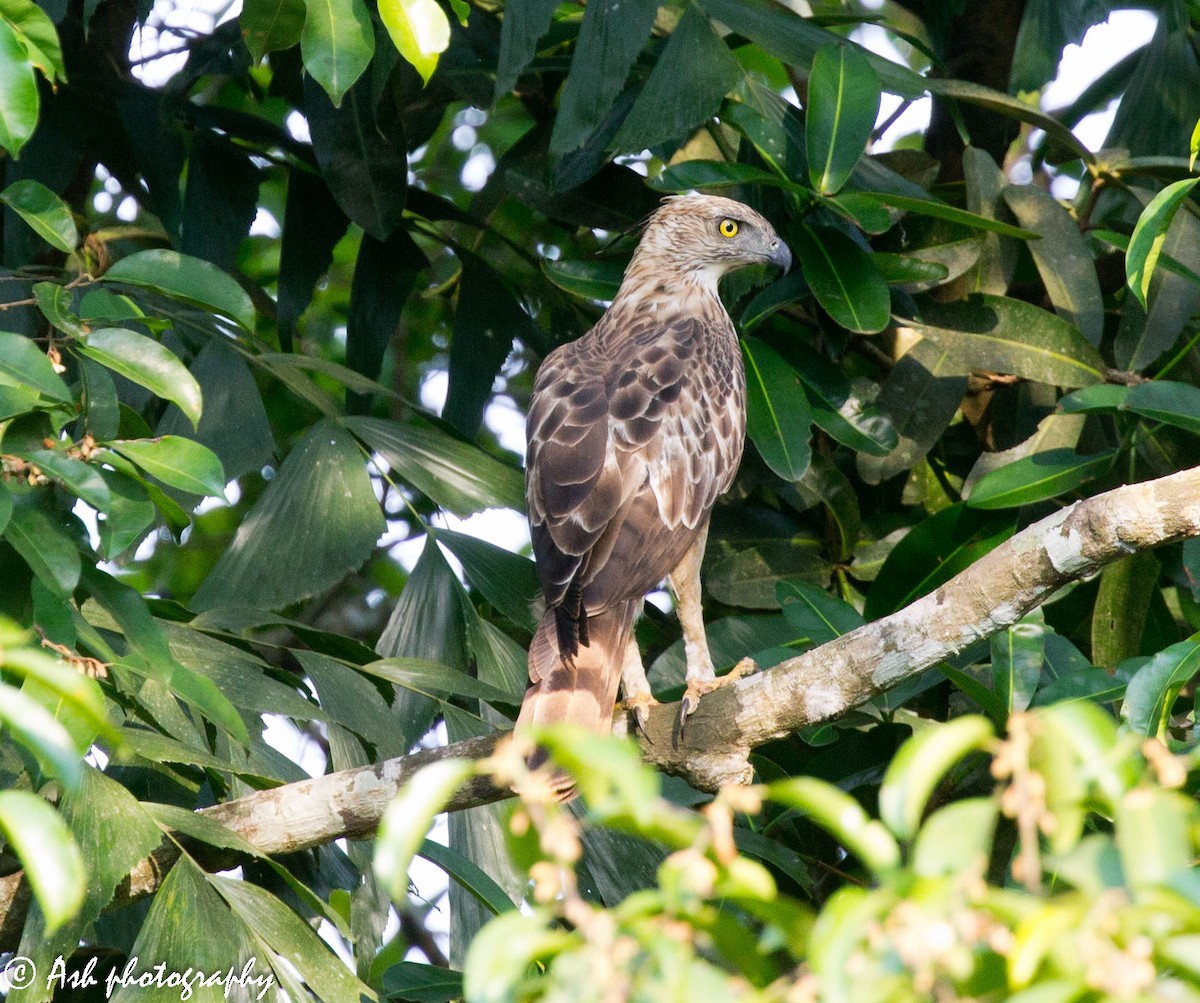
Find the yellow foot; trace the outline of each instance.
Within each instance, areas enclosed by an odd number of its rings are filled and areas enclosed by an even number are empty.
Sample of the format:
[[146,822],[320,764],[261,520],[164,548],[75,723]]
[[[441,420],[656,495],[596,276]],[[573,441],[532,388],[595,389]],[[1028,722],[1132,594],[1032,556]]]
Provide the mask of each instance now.
[[643,693],[638,693],[621,701],[618,705],[618,712],[624,717],[632,712],[639,731],[646,735],[646,725],[650,708],[659,703],[648,690]]
[[681,737],[689,716],[695,711],[702,696],[727,685],[744,676],[758,671],[758,666],[750,657],[744,657],[735,665],[731,671],[723,676],[706,679],[693,679],[689,681],[681,701],[679,716],[679,728]]

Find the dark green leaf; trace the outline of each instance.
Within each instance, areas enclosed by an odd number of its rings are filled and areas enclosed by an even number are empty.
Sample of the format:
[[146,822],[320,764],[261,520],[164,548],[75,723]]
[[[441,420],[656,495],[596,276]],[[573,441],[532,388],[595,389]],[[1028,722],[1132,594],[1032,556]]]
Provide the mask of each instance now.
[[540,592],[534,564],[528,558],[510,552],[490,542],[460,533],[439,529],[434,536],[461,562],[467,582],[481,593],[485,600],[517,626],[531,633],[538,623],[531,610]]
[[868,334],[882,331],[890,321],[890,291],[871,260],[871,255],[841,231],[825,227],[811,227],[804,225],[795,233],[794,244],[805,277],[817,300],[836,322],[851,331]]
[[656,0],[595,0],[586,7],[567,80],[561,94],[550,142],[551,151],[558,156],[579,149],[603,123],[651,30],[658,8]]
[[463,997],[463,973],[435,965],[404,961],[393,965],[384,972],[382,980],[383,992],[388,998],[423,1003],[446,1003]]
[[1074,327],[1056,316],[1025,302],[1005,297],[980,294],[963,301],[948,303],[929,302],[922,307],[923,323],[915,325],[920,333],[934,341],[946,352],[939,369],[942,374],[967,375],[976,370],[1003,372],[1040,382],[1069,387],[1077,387],[1103,382],[1106,367],[1098,352]]
[[81,569],[81,557],[77,544],[67,532],[33,497],[27,495],[16,499],[5,533],[5,538],[22,557],[40,581],[57,596],[66,597],[73,591],[79,580]]
[[61,284],[47,281],[34,283],[32,290],[39,308],[48,321],[58,330],[77,338],[86,338],[87,329],[76,314],[73,293]]
[[0,146],[16,159],[37,126],[40,102],[33,67],[22,41],[7,20],[0,19]]
[[777,588],[777,595],[785,616],[798,632],[798,636],[806,638],[816,647],[855,629],[864,623],[862,616],[851,606],[822,589],[807,585],[781,582]]
[[111,503],[111,497],[107,484],[96,467],[53,449],[18,451],[17,455],[37,465],[47,476],[60,483],[69,491],[100,512],[107,512]]
[[783,479],[793,481],[802,476],[810,461],[810,417],[807,398],[792,367],[772,348],[756,339],[744,338],[741,344],[746,366],[747,394],[747,434],[769,466]]
[[199,385],[178,357],[167,348],[148,337],[123,328],[104,328],[89,333],[86,341],[75,343],[79,352],[149,390],[158,396],[176,404],[195,426],[199,423],[202,409],[202,395]]
[[[401,121],[391,100],[386,102],[377,110],[370,78],[365,77],[347,93],[344,103],[334,104],[317,85],[316,77],[308,77],[305,86],[306,104],[317,162],[333,196],[345,214],[379,242],[386,241],[401,221],[408,178],[408,164]],[[360,7],[363,0],[352,0]]]
[[604,260],[574,259],[555,261],[544,257],[540,262],[543,273],[554,285],[573,295],[586,299],[607,302],[615,297],[623,277],[624,267],[621,263]]
[[1152,737],[1165,734],[1172,705],[1183,686],[1200,672],[1200,639],[1194,637],[1170,646],[1157,654],[1130,679],[1126,690],[1123,713],[1132,728],[1140,734]]
[[1127,685],[1125,679],[1117,678],[1105,670],[1089,666],[1064,675],[1039,688],[1034,700],[1035,706],[1044,706],[1069,700],[1087,700],[1099,703],[1107,703],[1123,698]]
[[210,262],[219,268],[229,270],[236,266],[239,247],[248,233],[257,212],[259,185],[264,173],[252,162],[250,152],[236,144],[228,137],[212,132],[198,132],[192,139],[182,212],[180,249],[184,254]]
[[915,256],[878,252],[872,257],[878,271],[889,284],[906,285],[926,287],[944,282],[950,277],[949,269],[945,264]]
[[1141,415],[1145,418],[1182,428],[1194,434],[1200,434],[1200,389],[1190,384],[1171,381],[1153,381],[1129,387],[1119,408]]
[[49,244],[59,250],[69,254],[79,245],[79,235],[71,210],[62,199],[44,185],[34,179],[22,179],[10,185],[0,193],[0,201],[12,209]]
[[114,440],[106,445],[131,460],[147,473],[168,485],[188,493],[223,498],[227,479],[217,456],[206,447],[191,439],[173,435],[165,435],[154,439]]
[[705,576],[705,585],[714,598],[727,605],[753,609],[778,609],[777,587],[783,582],[802,581],[820,585],[829,580],[831,564],[822,554],[819,540],[799,533],[789,539],[768,540],[712,560]]
[[259,62],[265,54],[290,48],[300,42],[306,15],[306,6],[303,0],[246,0],[238,19],[242,30],[242,34],[254,62]]
[[698,6],[688,6],[684,12],[611,145],[614,149],[639,152],[667,141],[683,139],[717,112],[725,95],[734,87],[742,73],[740,65]]
[[[301,37],[301,54],[309,77],[317,83],[335,107],[340,106],[343,97],[362,75],[375,51],[375,39],[368,11],[362,0],[305,0],[306,14]],[[309,100],[308,105],[311,113],[313,102]]]
[[1096,384],[1072,392],[1059,399],[1058,406],[1064,414],[1090,413],[1102,413],[1115,411],[1121,408],[1129,392],[1130,387],[1113,384]]
[[968,504],[973,508],[988,509],[1009,508],[1041,501],[1072,491],[1109,470],[1118,454],[1116,449],[1082,457],[1071,448],[1056,448],[1021,458],[988,473],[977,482],[971,491]]
[[488,507],[500,507],[524,510],[523,478],[518,471],[500,462],[476,446],[458,439],[436,427],[394,422],[371,418],[349,418],[346,425],[372,450],[379,453],[392,469],[404,480],[456,515],[464,516]]
[[[235,546],[224,552],[193,598],[193,607],[201,610],[223,605],[247,603],[264,609],[275,609],[328,588],[364,561],[386,527],[359,448],[346,430],[326,419],[317,423],[285,459],[279,471],[242,522]],[[295,555],[292,561],[280,562],[276,556],[285,552]]]
[[289,171],[280,253],[277,310],[280,347],[290,353],[297,321],[312,299],[314,287],[331,263],[334,248],[345,232],[349,222],[324,179],[297,167]]
[[1036,232],[1018,227],[929,198],[925,199],[888,192],[860,193],[876,199],[882,204],[905,211],[963,225],[974,229],[1026,240],[1036,240],[1039,236]]
[[109,488],[110,496],[109,508],[100,522],[100,530],[103,556],[110,560],[115,559],[135,543],[142,539],[156,517],[156,510],[145,487],[127,474],[114,470],[101,470],[101,474]]
[[67,827],[56,811],[39,796],[24,790],[0,790],[0,827],[10,848],[15,852],[46,919],[47,932],[51,933],[71,919],[83,905],[87,878],[81,854]]
[[17,386],[27,387],[55,401],[70,403],[73,399],[66,385],[56,373],[46,354],[31,340],[22,335],[9,332],[0,332],[0,375],[14,380]]
[[807,194],[805,190],[784,178],[749,164],[701,160],[689,160],[668,167],[660,177],[651,182],[652,187],[664,192],[683,192],[688,190],[741,185],[768,185]]
[[843,187],[865,149],[878,114],[880,98],[879,80],[868,59],[857,45],[847,43],[829,43],[813,55],[808,84],[808,98],[806,110],[806,146],[809,165],[809,180],[814,190],[830,196]]
[[559,5],[559,0],[530,0],[506,7],[502,25],[494,94],[497,101],[504,95],[511,91],[520,75],[536,53],[538,42],[549,30],[553,14]]
[[1080,43],[1091,26],[1105,20],[1111,9],[1106,0],[1029,0],[1025,7],[1013,54],[1009,91],[1014,93],[1039,91],[1057,75],[1059,67],[1058,55],[1069,45]]
[[1128,659],[1139,655],[1152,602],[1159,594],[1157,588],[1160,571],[1159,561],[1153,552],[1145,551],[1126,556],[1106,566],[1101,573],[1091,624],[1091,659],[1098,666],[1112,670]]
[[465,856],[444,845],[425,839],[416,851],[418,855],[437,865],[496,916],[516,908],[511,898],[496,882]]
[[186,303],[196,305],[232,319],[249,332],[253,330],[255,311],[249,296],[232,277],[211,263],[167,249],[157,248],[134,253],[118,261],[104,273],[102,280],[149,288]]

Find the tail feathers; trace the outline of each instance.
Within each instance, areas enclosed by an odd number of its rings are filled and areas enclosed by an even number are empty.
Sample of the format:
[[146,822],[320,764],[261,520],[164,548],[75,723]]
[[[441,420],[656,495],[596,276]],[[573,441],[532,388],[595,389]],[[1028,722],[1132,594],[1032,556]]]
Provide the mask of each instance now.
[[590,617],[586,632],[573,658],[559,648],[555,611],[546,610],[529,651],[529,683],[515,727],[520,728],[570,722],[601,734],[610,730],[625,648],[632,629],[637,604],[627,602]]

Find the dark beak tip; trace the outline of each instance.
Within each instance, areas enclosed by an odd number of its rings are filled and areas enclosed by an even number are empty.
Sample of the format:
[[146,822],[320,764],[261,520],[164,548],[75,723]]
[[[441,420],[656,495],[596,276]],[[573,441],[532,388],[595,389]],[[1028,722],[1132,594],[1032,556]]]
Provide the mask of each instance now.
[[793,262],[792,254],[786,244],[780,241],[778,245],[772,249],[769,258],[769,263],[779,267],[784,274],[789,272]]

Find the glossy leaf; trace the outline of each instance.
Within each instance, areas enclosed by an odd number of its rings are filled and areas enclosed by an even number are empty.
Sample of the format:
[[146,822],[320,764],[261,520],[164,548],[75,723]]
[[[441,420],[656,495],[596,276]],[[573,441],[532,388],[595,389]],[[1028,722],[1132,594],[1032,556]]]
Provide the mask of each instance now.
[[1069,393],[1059,399],[1058,406],[1065,414],[1090,413],[1102,413],[1118,410],[1123,404],[1129,392],[1130,387],[1111,384],[1095,384]]
[[389,998],[411,1000],[417,1003],[446,1003],[463,997],[463,973],[435,965],[408,961],[403,961],[389,967],[384,973],[382,979],[383,990]]
[[1081,456],[1070,448],[1055,448],[1018,459],[988,473],[974,485],[967,503],[973,508],[994,509],[1013,507],[1045,500],[1073,491],[1094,478],[1103,476],[1112,466],[1118,451],[1112,450],[1089,456]]
[[212,263],[167,249],[157,248],[137,252],[121,259],[109,268],[102,277],[104,281],[122,283],[154,290],[186,303],[199,306],[231,319],[250,332],[254,327],[254,308],[249,296],[233,278]]
[[48,14],[30,0],[5,0],[0,8],[3,18],[14,31],[25,48],[27,57],[33,66],[52,84],[66,82],[66,74],[61,47],[54,21]]
[[76,343],[77,350],[90,359],[145,387],[158,396],[177,405],[195,427],[199,422],[202,410],[202,394],[198,383],[177,356],[167,348],[151,338],[123,328],[103,328],[89,333],[86,341]]
[[49,512],[26,497],[14,505],[5,533],[5,538],[27,563],[41,582],[54,593],[63,597],[68,596],[78,583],[81,571],[81,556],[76,543]]
[[23,179],[10,185],[0,193],[0,202],[10,207],[33,229],[53,247],[66,253],[74,251],[79,242],[79,235],[71,210],[62,199],[40,182],[30,179]]
[[1042,672],[1045,636],[1045,623],[1040,613],[1030,615],[1006,630],[993,635],[991,639],[991,652],[994,690],[1003,703],[1008,714],[1028,709],[1038,687]]
[[47,931],[51,933],[71,919],[83,904],[87,878],[80,852],[67,827],[56,811],[41,798],[27,791],[0,790],[0,829],[23,866],[25,875],[46,919]]
[[375,40],[368,12],[362,0],[305,0],[306,14],[301,37],[301,51],[305,69],[328,96],[334,107],[339,107],[344,96],[364,72],[375,50]]
[[55,371],[48,357],[32,340],[21,335],[9,332],[0,332],[0,375],[14,381],[17,386],[27,387],[52,400],[65,403],[72,402],[72,396],[66,385]]
[[969,715],[931,726],[917,733],[904,744],[892,759],[879,790],[879,816],[890,830],[902,839],[910,839],[916,834],[930,796],[947,771],[967,755],[984,747],[993,737],[993,727],[985,717]]
[[114,440],[105,445],[131,460],[147,473],[168,485],[188,493],[223,498],[227,480],[218,457],[206,447],[191,439],[174,435],[166,435],[153,439]]
[[924,199],[888,192],[866,192],[881,203],[893,208],[969,227],[973,229],[1026,240],[1037,240],[1039,235],[1034,231],[1015,226],[932,199]]
[[380,19],[401,56],[414,66],[427,85],[437,66],[440,55],[446,50],[450,40],[450,26],[443,9],[433,0],[380,0],[379,7]]
[[243,37],[254,61],[259,62],[267,53],[288,49],[300,42],[306,16],[306,6],[303,0],[245,0],[239,19]]
[[1194,637],[1170,646],[1157,654],[1130,679],[1126,689],[1123,712],[1131,727],[1140,734],[1152,737],[1165,735],[1172,706],[1182,687],[1200,672],[1200,640]]
[[844,43],[824,46],[813,56],[808,83],[808,98],[806,110],[806,139],[810,182],[814,190],[831,196],[843,187],[867,145],[878,114],[880,93],[878,77],[862,50],[856,45]]
[[1200,388],[1187,383],[1163,380],[1143,383],[1129,388],[1123,397],[1120,408],[1138,414],[1145,418],[1181,428],[1194,434],[1200,434]]
[[825,227],[810,227],[806,225],[798,230],[793,241],[806,280],[820,304],[838,324],[854,332],[868,334],[881,332],[890,321],[890,294],[887,284],[871,262],[871,256],[849,237],[837,230]]
[[806,638],[815,646],[819,646],[855,629],[864,623],[863,618],[854,608],[822,589],[802,584],[790,583],[780,583],[777,589],[778,599],[785,616],[798,632],[798,636]]
[[550,141],[551,153],[559,155],[580,148],[602,123],[622,88],[629,71],[649,34],[657,12],[657,0],[594,0],[585,10],[569,73],[561,94]]
[[485,508],[496,507],[524,510],[524,488],[521,474],[475,446],[459,439],[435,426],[393,422],[372,418],[349,418],[346,425],[372,450],[380,454],[399,477],[456,515],[467,515]]
[[[192,599],[194,609],[207,609],[222,605],[247,603],[262,609],[274,609],[327,588],[363,562],[386,527],[359,449],[347,431],[329,421],[321,421],[297,444],[240,526],[236,544],[224,553]],[[296,555],[296,560],[283,564],[273,556],[286,551]]]
[[1192,178],[1176,182],[1166,187],[1153,198],[1140,215],[1130,240],[1126,256],[1126,279],[1128,285],[1144,308],[1147,304],[1151,281],[1171,223],[1182,204],[1191,194],[1200,178]]
[[614,298],[622,281],[624,266],[616,262],[600,260],[574,259],[553,261],[544,257],[540,263],[543,274],[558,287],[571,294],[586,299],[607,302]]
[[69,491],[100,512],[107,512],[111,504],[111,495],[107,484],[96,467],[57,450],[43,449],[39,450],[20,451],[18,455],[36,465],[50,478],[64,485]]
[[1010,373],[1031,380],[1068,387],[1079,387],[1104,381],[1105,365],[1098,352],[1074,327],[1054,315],[1022,301],[1005,297],[982,294],[957,303],[927,303],[922,309],[923,322],[917,328],[921,334],[935,341],[947,353],[941,365],[941,373],[966,375],[976,370]]
[[21,39],[7,19],[0,19],[0,147],[7,151],[14,159],[18,157],[26,142],[30,139],[37,124],[40,104],[33,66]]
[[795,373],[785,360],[771,347],[753,338],[744,338],[741,343],[746,367],[747,395],[747,434],[771,469],[785,480],[794,481],[803,474],[810,461],[810,417],[807,399]]

